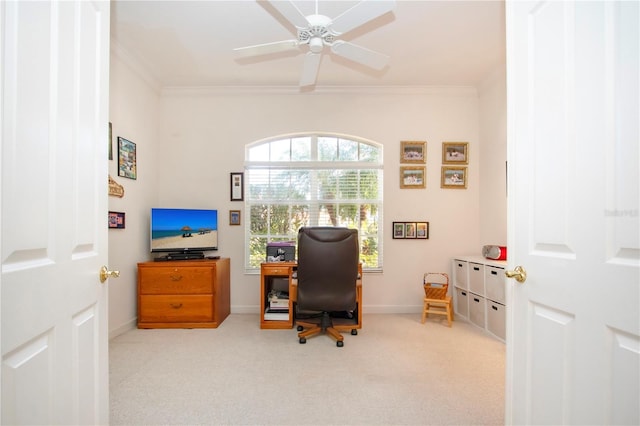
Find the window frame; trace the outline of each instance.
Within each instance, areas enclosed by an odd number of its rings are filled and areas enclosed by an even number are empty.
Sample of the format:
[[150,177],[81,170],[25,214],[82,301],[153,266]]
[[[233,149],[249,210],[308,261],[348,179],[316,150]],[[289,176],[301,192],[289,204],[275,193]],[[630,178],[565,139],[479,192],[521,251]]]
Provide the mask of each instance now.
[[[366,235],[373,236],[377,252],[377,265],[363,265],[363,270],[369,272],[382,270],[383,266],[384,227],[383,216],[384,199],[383,195],[384,187],[384,181],[383,177],[384,165],[383,145],[373,141],[349,135],[319,132],[308,132],[276,136],[249,143],[245,146],[245,195],[244,204],[245,210],[244,257],[243,261],[245,272],[250,273],[258,273],[260,269],[259,265],[251,266],[251,260],[252,254],[251,249],[252,239],[256,236],[251,234],[252,206],[260,203],[253,199],[249,186],[251,185],[251,171],[263,169],[268,170],[316,171],[329,170],[342,170],[375,171],[377,182],[377,198],[369,199],[362,198],[343,200],[336,200],[338,205],[356,204],[360,206],[370,204],[376,206],[375,221],[375,231]],[[357,144],[357,157],[361,158],[363,147],[368,147],[369,152],[374,154],[372,158],[360,160],[325,161],[318,158],[324,138],[337,139],[336,156],[340,155],[341,141]],[[261,146],[267,145],[268,156],[271,157],[271,148],[284,141],[290,142],[288,150],[289,160],[251,160],[251,150]],[[291,156],[293,151],[292,145],[296,139],[308,139],[310,144],[309,148],[308,159],[292,161]],[[271,201],[262,203],[270,206],[287,205],[291,208],[297,205],[306,205],[317,207],[320,199],[311,195],[315,192],[311,190],[307,193],[311,198],[302,203],[291,200],[280,203]],[[271,241],[282,241],[282,235],[270,235],[268,230],[266,237],[267,243]],[[361,246],[363,239],[361,228],[362,222],[357,220]],[[287,235],[285,239],[295,239],[295,235]],[[361,176],[357,181],[360,189]]]

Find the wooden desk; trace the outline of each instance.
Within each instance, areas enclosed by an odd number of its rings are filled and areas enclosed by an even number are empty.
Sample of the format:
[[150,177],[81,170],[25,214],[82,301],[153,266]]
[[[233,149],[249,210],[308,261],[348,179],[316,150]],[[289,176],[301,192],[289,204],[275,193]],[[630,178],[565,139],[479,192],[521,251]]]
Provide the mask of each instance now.
[[294,270],[297,264],[296,262],[266,262],[261,264],[260,297],[260,329],[284,329],[293,327],[293,304],[290,298],[289,303],[288,315],[282,319],[265,319],[265,314],[268,307],[268,296],[270,291],[274,289],[291,293],[291,278]]
[[[297,294],[297,283],[293,278],[293,273],[297,266],[297,262],[265,262],[261,264],[260,297],[260,329],[281,329],[292,328],[294,323],[294,306]],[[265,319],[265,312],[268,306],[268,293],[274,288],[277,290],[284,290],[289,292],[289,304],[288,315],[280,319]],[[350,328],[361,328],[362,324],[362,264],[359,264],[359,277],[356,288],[357,306],[357,324]]]

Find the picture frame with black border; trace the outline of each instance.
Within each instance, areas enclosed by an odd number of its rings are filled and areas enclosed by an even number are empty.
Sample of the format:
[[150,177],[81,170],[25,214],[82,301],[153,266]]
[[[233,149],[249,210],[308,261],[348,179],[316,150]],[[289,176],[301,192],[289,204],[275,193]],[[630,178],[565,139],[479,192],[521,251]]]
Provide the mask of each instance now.
[[240,172],[231,172],[230,175],[230,201],[244,201],[244,173]]
[[392,234],[393,239],[404,239],[405,237],[405,223],[403,222],[393,222],[392,226],[393,232],[393,236]]
[[416,238],[419,239],[428,239],[429,237],[429,222],[416,222]]
[[108,214],[108,229],[125,229],[125,213],[121,212],[109,211]]
[[416,237],[416,222],[406,222],[405,225],[405,238],[410,239],[415,239]]

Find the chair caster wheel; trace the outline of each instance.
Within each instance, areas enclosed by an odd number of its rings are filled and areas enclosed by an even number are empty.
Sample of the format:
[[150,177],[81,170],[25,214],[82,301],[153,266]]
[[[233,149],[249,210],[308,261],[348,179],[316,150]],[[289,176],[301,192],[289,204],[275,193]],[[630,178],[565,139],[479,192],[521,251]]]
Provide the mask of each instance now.
[[351,335],[357,335],[358,333],[357,329],[352,329],[351,331]]
[[299,339],[299,343],[301,344],[305,344],[306,342],[306,338],[303,337]]
[[336,347],[342,347],[344,346],[344,342],[342,341],[337,341],[336,345],[338,346]]
[[299,325],[297,327],[297,331],[303,331],[303,326]]

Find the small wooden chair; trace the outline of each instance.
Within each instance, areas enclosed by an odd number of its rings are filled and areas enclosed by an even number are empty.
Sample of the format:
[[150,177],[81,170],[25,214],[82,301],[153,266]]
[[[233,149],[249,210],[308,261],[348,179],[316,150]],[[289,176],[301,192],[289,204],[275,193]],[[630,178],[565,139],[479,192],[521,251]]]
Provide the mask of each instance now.
[[428,314],[445,315],[447,318],[449,328],[453,319],[453,313],[451,296],[447,295],[449,283],[449,278],[447,273],[425,273],[423,279],[423,285],[425,293],[423,310],[421,323],[425,323]]

